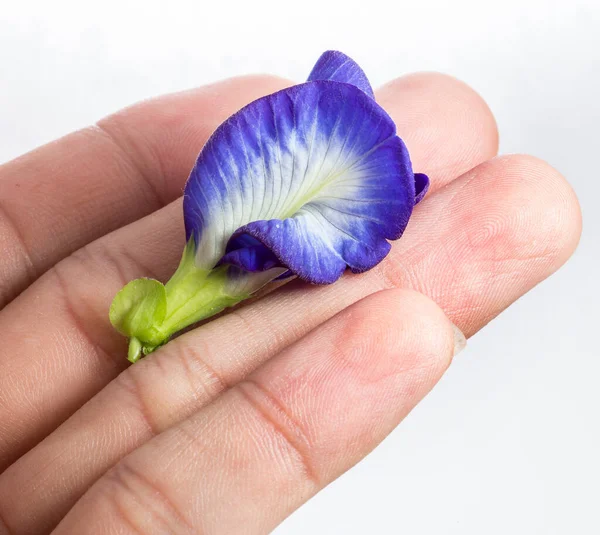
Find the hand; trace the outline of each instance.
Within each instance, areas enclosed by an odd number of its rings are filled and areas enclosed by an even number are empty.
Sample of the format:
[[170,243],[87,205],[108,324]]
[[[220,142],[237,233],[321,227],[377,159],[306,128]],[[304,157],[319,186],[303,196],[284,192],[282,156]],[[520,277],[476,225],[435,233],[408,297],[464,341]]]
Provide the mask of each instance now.
[[185,241],[179,194],[204,140],[221,121],[248,101],[287,85],[282,79],[249,76],[139,104],[0,167],[0,334],[0,482],[0,534],[48,533],[59,524],[54,533],[264,533],[275,526],[312,495],[361,459],[385,437],[434,385],[453,359],[453,323],[469,336],[565,262],[579,241],[580,213],[574,194],[561,176],[546,164],[526,155],[494,158],[498,147],[495,122],[484,102],[466,86],[444,75],[423,74],[401,78],[382,87],[376,98],[392,115],[418,169],[432,177],[431,193],[417,208],[406,233],[383,263],[366,274],[345,277],[330,287],[313,287],[295,282],[175,339],[134,366],[126,367],[126,340],[114,332],[106,316],[113,296],[128,280],[147,275],[165,281],[175,270]]

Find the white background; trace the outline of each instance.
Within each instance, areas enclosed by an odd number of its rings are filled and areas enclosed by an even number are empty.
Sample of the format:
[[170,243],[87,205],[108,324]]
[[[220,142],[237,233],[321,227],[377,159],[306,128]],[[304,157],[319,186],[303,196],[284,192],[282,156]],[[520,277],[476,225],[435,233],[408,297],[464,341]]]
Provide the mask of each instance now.
[[568,177],[580,197],[584,213],[584,235],[578,252],[564,269],[530,293],[472,339],[437,388],[373,454],[296,513],[277,530],[279,534],[327,533],[478,534],[600,534],[600,384],[599,316],[594,301],[598,296],[600,213],[594,206],[600,195],[600,1],[504,0],[500,2],[453,0],[337,2],[299,0],[295,2],[169,1],[31,2],[0,0],[0,161],[4,161],[137,100],[238,74],[266,71],[302,81],[320,52],[331,47],[345,51],[364,67],[375,86],[395,76],[415,70],[440,70],[464,79],[486,98],[499,122],[502,152],[529,152],[548,160]]

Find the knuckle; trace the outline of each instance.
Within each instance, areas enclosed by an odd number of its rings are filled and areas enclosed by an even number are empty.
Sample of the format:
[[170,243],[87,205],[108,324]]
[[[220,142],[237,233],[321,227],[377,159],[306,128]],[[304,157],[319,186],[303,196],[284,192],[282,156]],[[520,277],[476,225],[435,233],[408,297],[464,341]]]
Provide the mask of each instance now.
[[108,243],[105,239],[101,239],[86,245],[72,254],[72,255],[65,260],[70,263],[70,269],[74,264],[77,271],[88,274],[93,273],[111,274],[116,281],[123,286],[135,278],[142,275],[155,277],[149,267],[141,264],[136,257],[129,252],[125,247],[120,247],[118,243]]
[[[284,330],[279,325],[271,320],[268,314],[261,314],[251,307],[246,308],[234,309],[227,313],[228,322],[234,322],[232,330],[240,334],[235,343],[236,351],[243,355],[248,351],[248,340],[252,340],[261,338],[265,353],[270,355],[275,354],[288,344],[290,339],[298,338],[302,335],[298,332],[296,325]],[[269,337],[263,340],[260,334],[259,330],[269,332]],[[249,373],[252,369],[251,365],[243,370],[243,375]],[[260,318],[256,315],[260,314]]]
[[285,471],[295,477],[299,477],[303,482],[314,489],[322,487],[322,479],[312,452],[314,448],[311,440],[303,425],[297,420],[279,399],[257,380],[249,379],[239,384],[238,388],[247,404],[258,417],[264,430],[264,436],[270,436],[273,447],[272,450],[279,459],[285,459]]
[[57,291],[56,295],[62,305],[62,310],[75,332],[77,337],[102,361],[108,363],[111,368],[122,369],[123,365],[122,359],[118,355],[121,348],[113,344],[104,344],[106,324],[86,320],[96,316],[97,312],[94,306],[83,299],[76,286],[71,286],[71,281],[76,280],[79,284],[82,279],[77,277],[78,271],[70,268],[67,260],[63,260],[51,268],[44,276],[53,282]]
[[122,396],[131,402],[126,405],[135,408],[140,418],[147,428],[149,432],[150,436],[156,436],[163,431],[164,426],[160,425],[159,420],[154,413],[153,405],[148,399],[146,395],[146,389],[143,385],[143,378],[138,378],[138,366],[131,366],[114,379],[114,384],[118,392],[117,396]]
[[[122,116],[118,113],[98,122],[88,130],[104,138],[114,147],[114,158],[119,160],[126,171],[127,175],[135,178],[135,182],[143,188],[142,192],[150,198],[157,208],[165,205],[168,201],[163,192],[164,188],[162,182],[164,175],[161,163],[152,152],[150,147],[136,142],[127,129],[123,127],[120,120]],[[144,163],[151,160],[155,165],[151,166]],[[159,172],[152,172],[147,169],[159,169]]]
[[[191,394],[196,401],[197,407],[209,402],[222,392],[230,387],[224,376],[207,363],[212,360],[212,352],[208,343],[201,339],[195,339],[193,344],[184,342],[179,343],[175,351],[175,357],[179,363]],[[172,369],[172,354],[157,354],[157,362],[159,366],[165,365]]]
[[7,273],[0,277],[0,309],[12,299],[29,284],[37,278],[37,272],[27,243],[16,221],[0,202],[0,248],[3,252],[3,263],[2,271],[6,269]]
[[4,519],[1,510],[0,512],[0,535],[11,535],[12,531],[9,528],[7,523]]
[[[206,362],[206,343],[193,344],[176,344],[174,348],[168,346],[149,356],[140,364],[129,367],[116,378],[115,383],[119,395],[125,398],[128,406],[132,406],[151,436],[155,436],[183,420],[209,403],[229,387],[224,378]],[[156,404],[157,394],[161,399],[161,403]],[[166,389],[165,385],[172,386]]]
[[139,469],[125,458],[106,474],[101,483],[101,499],[106,500],[115,517],[115,521],[126,525],[132,532],[141,534],[158,533],[170,533],[186,535],[198,532],[178,506],[160,482],[152,478],[148,471]]

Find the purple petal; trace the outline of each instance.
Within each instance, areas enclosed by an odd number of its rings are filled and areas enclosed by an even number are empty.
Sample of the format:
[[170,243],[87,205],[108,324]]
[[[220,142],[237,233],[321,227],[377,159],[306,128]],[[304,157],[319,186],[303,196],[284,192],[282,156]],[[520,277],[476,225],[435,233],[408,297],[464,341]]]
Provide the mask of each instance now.
[[228,244],[226,249],[226,253],[220,261],[221,264],[229,264],[234,265],[244,270],[252,272],[259,271],[264,271],[281,266],[276,256],[264,245],[258,240],[247,234],[242,234],[231,239]]
[[351,84],[360,89],[372,98],[375,98],[374,93],[366,75],[354,60],[342,53],[337,51],[328,51],[323,53],[313,68],[307,81],[328,80]]
[[415,183],[407,149],[396,135],[394,123],[384,110],[361,90],[349,84],[319,80],[292,87],[253,102],[222,124],[207,143],[200,155],[185,188],[184,213],[188,238],[192,236],[197,245],[196,264],[208,270],[218,263],[229,263],[249,271],[269,270],[275,266],[288,269],[303,279],[314,283],[329,283],[337,279],[348,265],[355,272],[368,270],[383,259],[390,249],[389,240],[399,238],[407,224],[415,200]]
[[429,177],[422,173],[415,173],[414,177],[415,187],[415,198],[414,205],[418,204],[425,196],[429,188],[430,182]]

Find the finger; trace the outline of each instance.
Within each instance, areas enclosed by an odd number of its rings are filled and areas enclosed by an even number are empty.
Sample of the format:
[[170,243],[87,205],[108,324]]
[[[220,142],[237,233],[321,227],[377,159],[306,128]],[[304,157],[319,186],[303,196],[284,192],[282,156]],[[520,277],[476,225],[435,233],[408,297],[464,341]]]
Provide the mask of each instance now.
[[474,167],[496,155],[498,150],[498,133],[495,120],[486,102],[467,85],[450,76],[432,73],[421,73],[402,77],[385,85],[377,91],[377,100],[393,117],[400,135],[406,142],[416,171],[427,173],[431,180],[430,192],[435,191]]
[[[6,432],[0,439],[0,469],[30,448],[112,379],[124,367],[122,338],[115,333],[107,321],[107,312],[111,299],[121,286],[139,274],[163,279],[172,273],[180,257],[183,245],[181,209],[174,203],[133,226],[77,252],[0,313],[0,327],[3,333],[3,345],[0,349],[0,366],[9,373],[0,378],[0,420]],[[409,91],[404,95],[401,82],[395,82],[395,93],[398,103],[394,110],[395,117],[402,118],[405,110],[421,105],[427,110],[432,108],[431,99],[441,91],[425,88],[442,84],[445,94],[455,94],[448,102],[448,107],[461,109],[428,117],[431,134],[426,141],[442,147],[450,136],[461,135],[465,144],[486,145],[488,153],[495,150],[495,145],[474,136],[472,130],[479,131],[465,121],[455,126],[448,123],[451,117],[468,116],[474,108],[474,123],[488,123],[488,137],[495,139],[495,126],[489,112],[478,104],[480,97],[449,77],[438,75],[421,75],[420,90],[416,92],[414,78],[409,79]],[[462,155],[453,160],[451,154],[440,151],[426,163],[433,168],[461,169],[476,164],[477,159],[467,163]],[[429,149],[420,148],[416,142],[411,151],[417,159],[420,152],[429,153]],[[484,151],[472,150],[470,154],[484,157]],[[27,391],[28,403],[23,402],[23,389]],[[408,130],[410,124],[406,122],[401,127]],[[424,121],[425,110],[418,121]],[[440,158],[449,158],[445,164]],[[23,355],[33,356],[24,360]]]
[[[559,267],[574,250],[580,230],[580,216],[576,199],[562,176],[541,161],[521,156],[496,159],[478,167],[420,204],[405,236],[395,244],[389,258],[376,270],[357,276],[345,276],[333,286],[322,287],[294,284],[174,340],[121,375],[57,431],[13,465],[0,478],[0,514],[13,526],[36,531],[36,526],[52,526],[96,478],[135,447],[197,411],[266,360],[345,307],[378,290],[393,287],[412,287],[430,293],[462,330],[471,335],[512,302]],[[105,444],[90,452],[88,444]],[[37,512],[35,519],[29,514],[33,506]],[[150,229],[161,235],[159,225]]]
[[197,153],[213,130],[229,115],[252,100],[288,85],[285,80],[264,76],[251,76],[231,79],[198,89],[147,101],[119,112],[99,122],[96,126],[73,133],[0,167],[0,251],[0,307],[21,291],[33,280],[65,256],[94,239],[152,212],[178,197]]
[[310,497],[369,453],[406,415],[434,385],[451,362],[455,336],[450,322],[433,302],[413,292],[394,290],[372,295],[334,317],[196,415],[132,453],[107,474],[83,497],[54,533],[135,533],[267,533]]
[[[143,216],[178,197],[199,150],[207,138],[220,122],[247,102],[288,85],[286,81],[270,77],[245,77],[225,81],[196,90],[151,100],[124,110],[99,122],[98,126],[75,133],[0,167],[0,267],[0,307],[56,262],[92,240]],[[397,80],[385,86],[378,95],[381,103],[388,108],[411,149],[415,163],[421,171],[432,173],[433,186],[447,181],[491,156],[497,150],[497,133],[494,120],[483,100],[464,84],[444,75],[415,75]],[[460,141],[452,132],[463,132]]]

